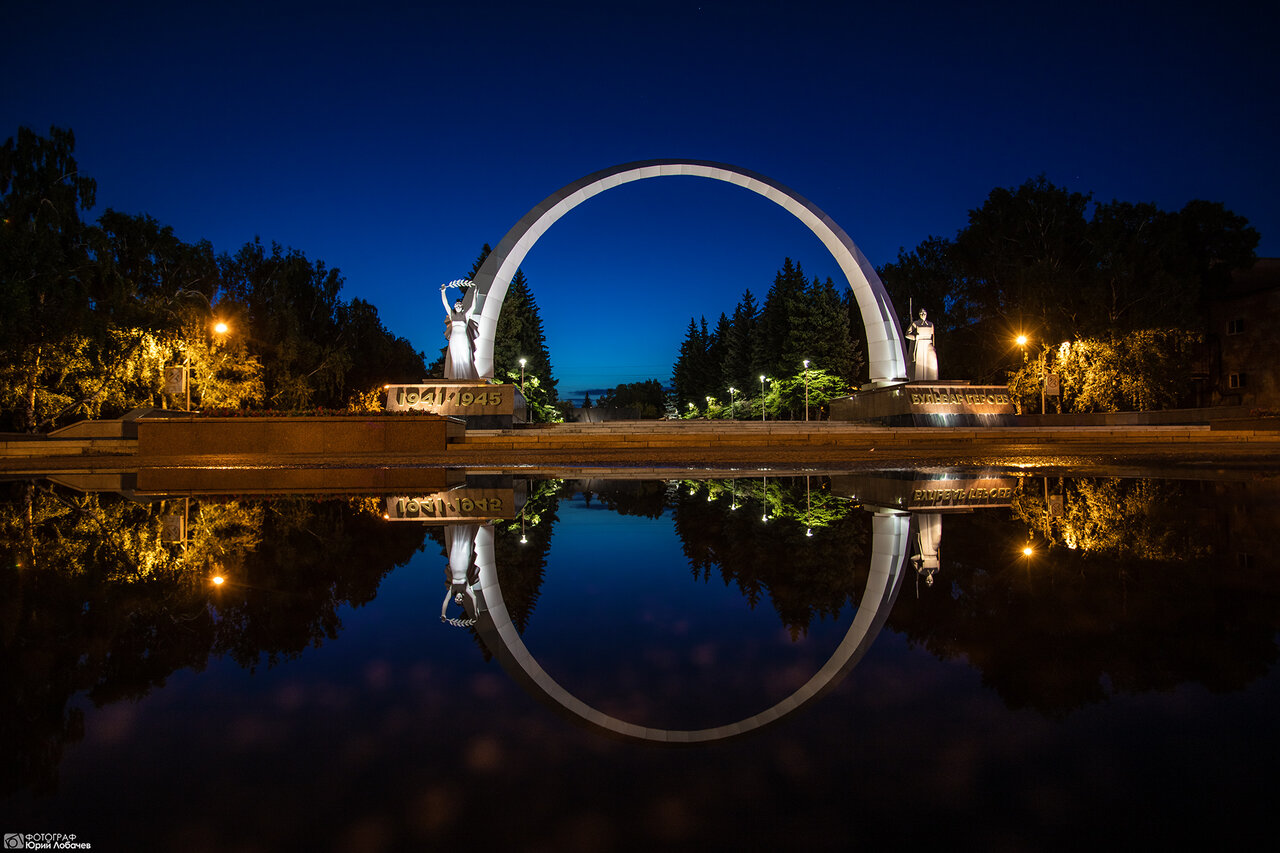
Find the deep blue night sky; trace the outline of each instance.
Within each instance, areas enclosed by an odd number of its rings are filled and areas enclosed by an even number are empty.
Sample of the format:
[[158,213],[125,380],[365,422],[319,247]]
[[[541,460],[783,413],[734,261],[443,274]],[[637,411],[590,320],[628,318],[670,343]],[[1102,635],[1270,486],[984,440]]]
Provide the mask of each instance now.
[[[98,181],[98,207],[152,215],[187,240],[208,239],[229,253],[258,234],[342,269],[345,298],[368,298],[391,329],[431,354],[443,343],[438,284],[465,275],[484,242],[496,243],[528,209],[564,184],[608,165],[663,156],[718,160],[763,173],[799,191],[832,215],[878,266],[933,233],[951,237],[994,186],[1013,186],[1039,174],[1072,190],[1177,209],[1195,197],[1223,202],[1262,232],[1259,255],[1280,256],[1280,160],[1276,156],[1280,76],[1271,51],[1277,16],[1262,4],[1075,3],[1048,9],[1025,3],[933,4],[677,2],[401,3],[121,3],[6,0],[6,48],[0,55],[0,139],[24,124],[44,133],[52,123],[75,130],[80,167]],[[524,265],[542,312],[562,397],[651,376],[666,380],[690,316],[729,313],[747,286],[761,299],[786,255],[812,273],[840,275],[815,238],[778,208],[738,188],[694,178],[668,178],[615,189],[574,210],[537,244]]]

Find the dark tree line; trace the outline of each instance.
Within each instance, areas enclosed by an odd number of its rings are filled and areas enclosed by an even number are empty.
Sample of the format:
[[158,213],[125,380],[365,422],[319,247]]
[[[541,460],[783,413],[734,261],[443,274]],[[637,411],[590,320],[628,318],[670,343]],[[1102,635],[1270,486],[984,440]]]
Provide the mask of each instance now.
[[[1012,188],[994,188],[980,207],[969,212],[968,223],[953,239],[932,236],[880,269],[882,280],[905,319],[909,300],[930,310],[944,375],[982,382],[1004,382],[1012,370],[1027,374],[1021,384],[1038,389],[1039,358],[1054,366],[1059,354],[1045,351],[1064,342],[1084,344],[1081,358],[1065,360],[1062,367],[1079,375],[1072,393],[1080,394],[1080,409],[1175,403],[1169,384],[1187,386],[1194,340],[1205,332],[1206,301],[1227,283],[1233,270],[1251,267],[1259,235],[1245,220],[1220,204],[1196,199],[1174,213],[1151,204],[1116,201],[1095,204],[1091,196],[1053,185],[1042,176]],[[1107,396],[1085,386],[1119,386],[1128,382],[1132,392]],[[1013,342],[1019,333],[1028,336],[1026,353]],[[1137,363],[1154,349],[1159,351],[1149,366]]]
[[[1233,271],[1251,267],[1259,235],[1245,219],[1215,202],[1193,200],[1174,213],[1148,203],[1094,202],[1092,196],[1052,185],[1042,176],[1013,188],[995,188],[953,239],[933,236],[878,270],[906,327],[911,307],[929,309],[944,376],[982,383],[1011,383],[1015,395],[1038,406],[1042,375],[1051,370],[1062,376],[1064,408],[1082,411],[1153,408],[1188,402],[1190,379],[1204,334],[1208,301],[1227,284]],[[672,374],[679,412],[723,416],[729,386],[745,393],[752,404],[731,414],[759,416],[760,374],[778,382],[763,400],[769,413],[795,412],[796,378],[806,357],[811,363],[809,386],[832,379],[831,397],[857,385],[863,366],[860,315],[850,293],[838,294],[832,282],[809,281],[789,259],[778,273],[762,307],[748,290],[733,312],[710,325],[705,318],[691,320]]]
[[[809,361],[811,393],[824,387],[826,396],[815,397],[815,403],[855,388],[866,365],[862,353],[861,318],[850,291],[840,294],[832,280],[808,279],[800,265],[786,258],[761,306],[748,288],[730,316],[722,313],[713,328],[705,318],[691,319],[672,374],[675,402],[680,412],[708,409],[709,414],[747,417],[761,412],[761,375],[766,376],[764,405],[775,417],[782,409],[795,409],[788,382],[803,373],[805,360]],[[723,406],[733,403],[733,412],[726,412]]]
[[[666,401],[666,391],[657,379],[629,383],[622,383],[602,393],[595,405],[604,408],[618,410],[640,419],[654,419],[662,417],[667,412]],[[584,409],[591,406],[589,394],[584,399]]]
[[[341,273],[294,250],[255,240],[233,254],[217,254],[209,242],[186,243],[150,216],[108,210],[92,224],[81,217],[96,203],[96,183],[78,170],[72,132],[54,127],[45,138],[24,127],[0,151],[0,424],[27,431],[45,430],[76,418],[117,415],[135,407],[168,403],[161,393],[163,366],[186,363],[191,368],[193,405],[222,407],[250,404],[277,409],[345,406],[353,396],[386,382],[419,381],[427,374],[422,357],[405,339],[390,335],[369,302],[341,299]],[[226,323],[226,332],[213,331],[217,321]]]

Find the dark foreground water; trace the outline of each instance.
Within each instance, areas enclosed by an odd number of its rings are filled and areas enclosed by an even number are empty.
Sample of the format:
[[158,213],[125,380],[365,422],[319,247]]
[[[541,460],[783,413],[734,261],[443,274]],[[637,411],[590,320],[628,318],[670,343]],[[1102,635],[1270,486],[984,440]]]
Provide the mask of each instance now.
[[[933,844],[950,849],[1062,849],[1244,840],[1271,825],[1278,751],[1280,568],[1272,543],[1280,517],[1277,479],[1184,482],[899,472],[872,476],[700,481],[485,482],[504,519],[484,526],[384,519],[410,511],[380,498],[131,500],[40,485],[8,485],[0,519],[0,832],[72,834],[96,850],[376,850],[825,849]],[[169,542],[177,515],[189,518],[184,542]]]

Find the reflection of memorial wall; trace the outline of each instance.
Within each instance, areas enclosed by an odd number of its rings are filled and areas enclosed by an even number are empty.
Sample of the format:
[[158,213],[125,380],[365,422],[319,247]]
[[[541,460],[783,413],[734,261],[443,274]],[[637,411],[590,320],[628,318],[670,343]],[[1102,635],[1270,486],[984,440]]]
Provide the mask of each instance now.
[[865,505],[889,507],[902,510],[964,511],[973,509],[1010,506],[1018,482],[1017,478],[982,474],[967,475],[940,471],[936,472],[919,472],[887,473],[875,475],[832,475],[831,492],[860,502]]
[[944,470],[936,471],[887,472],[875,475],[836,475],[831,477],[831,492],[858,501],[866,508],[884,507],[912,513],[916,535],[910,560],[915,571],[930,585],[941,568],[942,515],[947,512],[967,512],[978,509],[1010,506],[1018,483],[1017,478],[979,473],[969,475]]
[[400,495],[387,497],[384,518],[389,521],[408,521],[424,523],[456,524],[470,522],[481,523],[494,519],[510,519],[515,517],[524,498],[524,491],[513,488],[483,488],[463,487],[425,495]]

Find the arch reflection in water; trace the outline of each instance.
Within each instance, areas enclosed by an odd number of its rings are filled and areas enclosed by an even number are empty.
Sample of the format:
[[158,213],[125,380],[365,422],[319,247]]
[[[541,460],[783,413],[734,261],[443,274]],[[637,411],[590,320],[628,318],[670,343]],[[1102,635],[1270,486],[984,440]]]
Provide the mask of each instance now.
[[455,625],[473,624],[486,647],[500,662],[504,669],[535,697],[572,720],[609,735],[633,741],[672,745],[709,743],[739,736],[777,722],[813,701],[838,684],[866,653],[886,621],[899,590],[910,542],[912,516],[908,512],[891,509],[875,509],[872,518],[872,554],[868,580],[851,626],[834,652],[816,674],[785,699],[753,716],[720,726],[693,730],[644,727],[606,714],[576,698],[545,671],[525,645],[503,599],[493,547],[493,531],[491,525],[452,525],[445,530],[449,559],[449,590],[444,607],[446,611],[451,600],[466,608],[467,621],[442,615],[443,620]]

